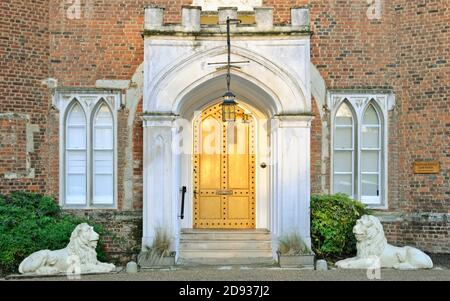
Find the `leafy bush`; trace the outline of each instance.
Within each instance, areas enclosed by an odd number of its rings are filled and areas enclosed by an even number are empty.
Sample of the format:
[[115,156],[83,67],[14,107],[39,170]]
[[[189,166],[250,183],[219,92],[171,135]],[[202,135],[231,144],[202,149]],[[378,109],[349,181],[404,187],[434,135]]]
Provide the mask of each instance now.
[[356,249],[356,242],[352,230],[358,219],[365,214],[370,214],[370,211],[361,203],[351,199],[346,194],[336,194],[332,195],[312,195],[311,200],[311,237],[313,250],[318,258],[333,257],[338,258],[355,253]]
[[[53,198],[31,193],[17,192],[7,196],[0,195],[0,274],[16,272],[21,261],[32,253],[44,249],[56,250],[66,247],[70,239],[70,235],[77,225],[88,221],[68,214],[64,214]],[[106,256],[101,247],[102,244],[100,240],[97,249],[99,261],[105,260]],[[101,237],[104,232],[102,228],[97,225],[93,225],[95,230]]]
[[279,251],[281,255],[292,255],[311,254],[311,251],[306,245],[298,233],[292,233],[288,235],[285,235],[279,238]]

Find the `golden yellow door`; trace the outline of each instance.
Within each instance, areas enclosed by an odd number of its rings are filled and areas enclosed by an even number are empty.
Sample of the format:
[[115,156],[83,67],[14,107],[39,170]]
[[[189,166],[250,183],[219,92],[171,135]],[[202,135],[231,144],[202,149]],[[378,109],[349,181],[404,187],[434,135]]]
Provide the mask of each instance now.
[[255,128],[253,119],[246,116],[241,108],[237,108],[237,119],[235,123],[222,122],[222,107],[220,103],[203,111],[201,115],[194,122],[194,154],[193,158],[194,174],[194,228],[213,228],[217,229],[226,228],[255,228],[255,210],[256,206],[255,193]]

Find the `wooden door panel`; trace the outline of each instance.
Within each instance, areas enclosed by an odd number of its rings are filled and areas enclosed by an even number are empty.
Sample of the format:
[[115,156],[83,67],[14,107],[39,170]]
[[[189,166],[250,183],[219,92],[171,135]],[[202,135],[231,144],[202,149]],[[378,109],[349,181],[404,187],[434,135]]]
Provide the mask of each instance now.
[[229,173],[228,181],[228,185],[229,189],[244,189],[249,190],[249,160],[248,155],[228,155],[228,175]]
[[[234,123],[223,123],[221,117],[222,106],[219,104],[205,110],[194,122],[194,154],[193,158],[194,168],[194,228],[255,228],[255,156],[254,152],[255,134],[254,123],[252,119],[245,122],[238,120]],[[238,108],[236,113],[243,115],[242,109]]]
[[250,165],[249,158],[249,124],[243,123],[235,123],[235,124],[227,127],[227,142],[228,166],[227,164],[228,172],[228,185],[229,189],[249,189],[249,169]]
[[221,153],[222,143],[221,145],[222,137],[221,124],[217,119],[210,115],[202,121],[201,126],[200,141],[201,139],[200,158],[200,170],[199,168],[200,176],[200,185],[202,189],[220,189],[221,185]]
[[233,196],[228,198],[227,203],[228,201],[228,207],[227,218],[231,220],[247,220],[250,218],[250,214],[249,216],[251,209],[249,196],[245,197],[238,196],[238,197]]
[[200,219],[212,220],[216,219],[217,220],[221,220],[222,218],[222,214],[221,197],[219,196],[200,196],[199,199],[199,215]]
[[221,186],[221,155],[200,155],[200,170],[199,168],[200,175],[200,184],[202,189],[214,189],[218,190]]

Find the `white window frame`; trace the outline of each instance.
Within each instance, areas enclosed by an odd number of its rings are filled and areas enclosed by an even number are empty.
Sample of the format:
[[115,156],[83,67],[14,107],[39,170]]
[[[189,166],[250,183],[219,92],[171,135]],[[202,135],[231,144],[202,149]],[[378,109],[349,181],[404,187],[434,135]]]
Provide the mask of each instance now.
[[[377,106],[373,104],[373,99],[367,105],[362,113],[361,125],[360,128],[361,146],[358,152],[361,159],[363,151],[376,151],[378,155],[378,172],[364,172],[362,169],[362,163],[360,167],[361,186],[361,190],[360,197],[362,202],[369,205],[372,204],[376,206],[382,203],[383,180],[383,168],[382,163],[385,159],[383,157],[384,149],[387,147],[382,138],[383,136],[383,121],[381,115]],[[379,188],[378,196],[364,196],[362,193],[362,181],[363,175],[377,175]],[[363,127],[378,128],[379,131],[378,136],[378,148],[365,148],[363,145]],[[378,121],[378,125],[368,125],[364,124],[364,116],[366,112],[372,105],[377,115]]]
[[[66,110],[65,117],[65,121],[63,131],[64,129],[64,137],[65,137],[63,153],[64,158],[64,172],[63,176],[66,180],[64,184],[65,185],[64,190],[65,194],[64,195],[64,199],[68,198],[67,197],[68,183],[69,181],[67,179],[69,175],[69,162],[68,158],[69,156],[69,152],[76,151],[84,151],[85,155],[85,168],[84,172],[85,178],[85,183],[84,183],[86,195],[88,191],[87,183],[88,179],[88,134],[89,126],[88,128],[89,121],[87,118],[86,113],[78,101],[72,101],[68,106]],[[80,107],[83,114],[84,120],[84,124],[75,125],[78,127],[84,127],[85,136],[84,137],[84,149],[69,149],[67,146],[67,138],[70,126],[68,121],[72,111],[76,105]],[[83,204],[76,204],[72,203],[72,206],[83,206]],[[83,201],[86,202],[86,200]]]
[[[354,147],[353,185],[354,187],[353,198],[366,204],[367,206],[378,209],[388,209],[388,122],[389,124],[388,113],[395,107],[395,96],[392,91],[348,90],[335,90],[327,92],[327,104],[330,111],[330,130],[331,136],[330,143],[331,149],[330,160],[330,190],[334,193],[334,146],[335,120],[336,114],[343,102],[346,102],[353,114],[354,121],[353,121],[355,133],[353,139],[357,143]],[[378,114],[380,131],[379,135],[381,152],[379,150],[379,197],[374,198],[368,197],[362,198],[362,166],[361,162],[362,152],[362,133],[364,113],[371,103]]]
[[[117,197],[118,193],[117,182],[117,152],[118,131],[117,122],[117,113],[120,109],[122,104],[122,94],[118,91],[80,90],[55,91],[53,98],[53,107],[60,111],[59,126],[60,130],[59,136],[60,140],[59,145],[59,200],[61,207],[69,209],[117,209]],[[86,190],[86,201],[83,205],[69,204],[66,201],[66,187],[67,183],[66,174],[67,163],[66,152],[66,136],[67,120],[68,114],[75,102],[79,104],[84,112],[86,120],[86,151],[87,155],[86,170],[86,181],[87,185]],[[93,169],[94,149],[93,133],[94,127],[94,118],[102,103],[108,106],[113,118],[113,186],[113,204],[93,204],[93,177],[94,167]]]
[[[335,164],[334,160],[332,161],[333,169],[333,176],[332,178],[334,186],[334,175],[346,175],[351,174],[351,191],[352,191],[351,195],[354,199],[355,193],[355,172],[354,168],[355,164],[356,140],[356,135],[355,135],[357,128],[357,121],[354,113],[351,106],[348,102],[343,101],[337,109],[333,119],[335,125],[332,130],[334,136],[336,128],[347,128],[352,127],[351,136],[351,141],[352,141],[350,149],[336,149],[333,139],[333,146],[332,144],[333,154],[337,151],[351,151],[351,172],[335,172]],[[335,122],[338,111],[345,102],[350,109],[352,116],[352,125],[336,125]]]

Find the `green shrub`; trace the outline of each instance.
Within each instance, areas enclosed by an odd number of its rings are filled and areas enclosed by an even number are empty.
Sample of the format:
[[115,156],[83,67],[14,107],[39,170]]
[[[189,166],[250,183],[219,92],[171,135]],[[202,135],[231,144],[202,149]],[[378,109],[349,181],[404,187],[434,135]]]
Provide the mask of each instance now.
[[371,213],[362,203],[351,199],[346,194],[335,194],[333,195],[312,195],[311,200],[311,230],[312,248],[318,258],[338,258],[355,253],[356,247],[356,242],[352,230],[357,221],[362,215]]
[[[77,225],[88,221],[68,214],[64,214],[53,198],[31,193],[16,192],[8,196],[4,196],[0,195],[0,274],[16,272],[21,261],[32,253],[42,249],[47,249],[54,250],[66,247],[70,239],[70,235]],[[107,258],[101,247],[102,243],[101,238],[97,247],[98,256],[99,260],[103,261]],[[95,230],[101,237],[104,231],[99,225],[93,225]]]

